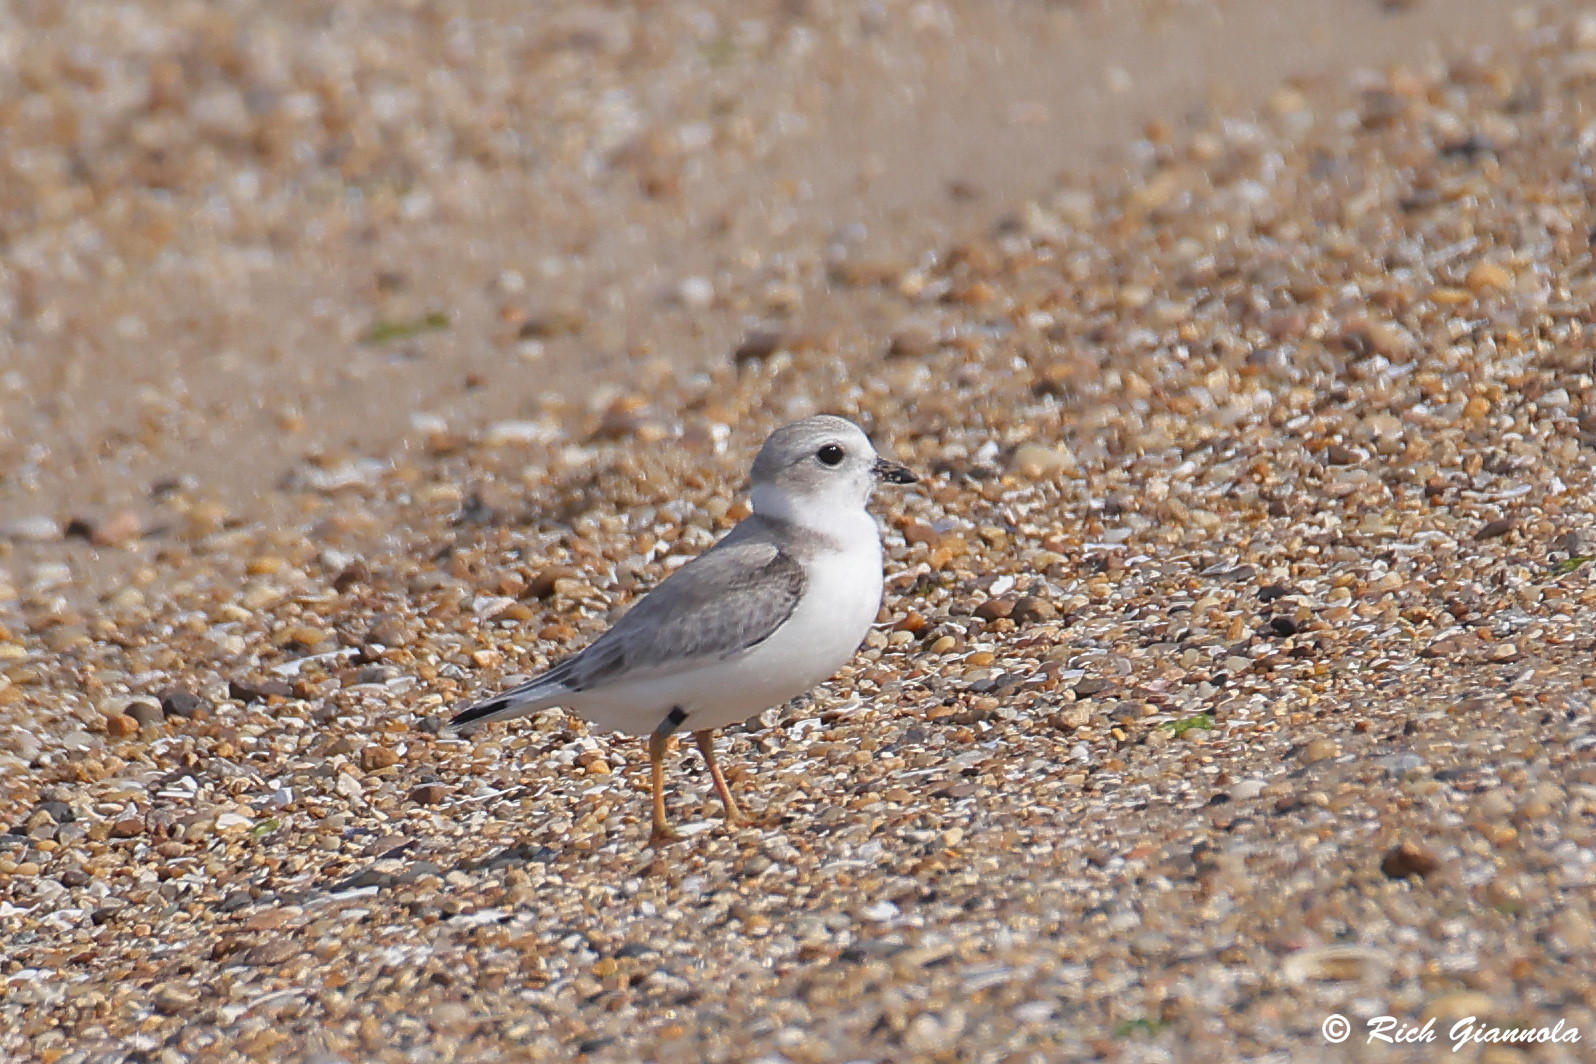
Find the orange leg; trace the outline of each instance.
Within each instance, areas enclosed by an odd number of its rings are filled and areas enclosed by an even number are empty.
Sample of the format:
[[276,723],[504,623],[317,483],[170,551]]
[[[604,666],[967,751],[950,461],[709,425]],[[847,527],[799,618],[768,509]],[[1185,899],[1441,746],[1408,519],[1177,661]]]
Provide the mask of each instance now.
[[671,736],[655,734],[649,737],[649,750],[651,765],[652,805],[652,821],[651,844],[657,845],[673,841],[679,837],[667,824],[664,796],[664,758],[671,745]]
[[747,822],[731,793],[716,760],[713,743],[713,734],[710,729],[693,732],[697,746],[703,757],[709,770],[716,790],[723,804],[726,823],[730,826],[737,826]]

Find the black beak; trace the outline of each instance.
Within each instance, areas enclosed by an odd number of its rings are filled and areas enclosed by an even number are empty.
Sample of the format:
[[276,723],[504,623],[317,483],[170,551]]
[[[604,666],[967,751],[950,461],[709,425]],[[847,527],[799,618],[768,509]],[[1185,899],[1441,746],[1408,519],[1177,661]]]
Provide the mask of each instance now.
[[917,483],[919,478],[908,468],[898,463],[879,457],[872,468],[877,479],[884,482],[898,485]]

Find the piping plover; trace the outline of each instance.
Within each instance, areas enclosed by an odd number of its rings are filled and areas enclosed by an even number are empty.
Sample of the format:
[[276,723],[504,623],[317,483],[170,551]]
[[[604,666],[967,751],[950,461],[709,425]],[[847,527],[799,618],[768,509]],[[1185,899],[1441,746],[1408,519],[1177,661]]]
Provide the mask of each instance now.
[[864,432],[842,417],[819,415],[780,428],[765,441],[752,466],[751,514],[714,546],[673,573],[595,641],[534,679],[463,710],[450,721],[450,728],[510,719],[559,705],[606,729],[647,736],[651,765],[653,842],[675,838],[665,816],[662,761],[677,730],[691,730],[731,825],[744,820],[714,757],[713,731],[791,699],[831,676],[854,654],[877,616],[883,592],[883,560],[878,528],[865,507],[877,483],[910,484],[918,479],[906,467],[878,456]]

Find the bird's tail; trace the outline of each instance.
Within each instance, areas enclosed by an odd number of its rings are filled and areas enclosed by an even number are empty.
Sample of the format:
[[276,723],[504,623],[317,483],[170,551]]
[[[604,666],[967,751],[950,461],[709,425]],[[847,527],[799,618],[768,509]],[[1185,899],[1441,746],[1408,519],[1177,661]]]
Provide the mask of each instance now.
[[452,731],[470,725],[477,725],[512,719],[533,713],[558,704],[571,693],[560,684],[548,682],[547,677],[539,677],[468,707],[454,716],[447,726]]

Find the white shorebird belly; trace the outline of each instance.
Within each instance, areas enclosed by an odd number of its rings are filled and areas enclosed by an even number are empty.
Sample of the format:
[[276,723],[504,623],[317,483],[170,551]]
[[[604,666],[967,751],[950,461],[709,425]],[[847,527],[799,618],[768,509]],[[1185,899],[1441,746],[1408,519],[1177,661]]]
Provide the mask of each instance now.
[[829,553],[805,565],[805,592],[791,616],[765,640],[731,657],[672,675],[611,684],[568,696],[563,704],[600,728],[644,735],[654,732],[675,707],[687,714],[680,727],[695,730],[723,728],[784,703],[831,677],[853,657],[879,612],[882,592],[882,557],[873,526],[871,537],[845,552]]

